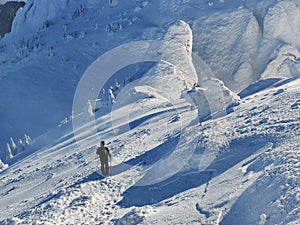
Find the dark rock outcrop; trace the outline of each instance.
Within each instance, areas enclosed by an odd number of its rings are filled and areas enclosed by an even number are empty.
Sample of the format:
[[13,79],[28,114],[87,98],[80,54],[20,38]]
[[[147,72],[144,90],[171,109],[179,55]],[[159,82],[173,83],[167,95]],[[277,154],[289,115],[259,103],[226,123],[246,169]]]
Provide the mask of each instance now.
[[16,14],[17,10],[25,5],[25,2],[9,1],[11,2],[7,2],[3,5],[0,4],[0,38],[4,36],[4,34],[9,33],[11,30],[13,20]]

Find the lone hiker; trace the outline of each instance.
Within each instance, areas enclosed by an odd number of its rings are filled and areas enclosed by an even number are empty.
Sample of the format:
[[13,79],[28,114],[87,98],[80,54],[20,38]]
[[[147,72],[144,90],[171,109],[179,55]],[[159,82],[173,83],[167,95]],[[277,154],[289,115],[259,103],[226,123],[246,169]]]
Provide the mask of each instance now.
[[105,147],[105,142],[103,141],[100,142],[100,147],[97,148],[96,154],[99,155],[100,159],[101,167],[101,171],[104,176],[108,175],[109,171],[108,157],[112,158],[111,157],[110,153],[107,147]]

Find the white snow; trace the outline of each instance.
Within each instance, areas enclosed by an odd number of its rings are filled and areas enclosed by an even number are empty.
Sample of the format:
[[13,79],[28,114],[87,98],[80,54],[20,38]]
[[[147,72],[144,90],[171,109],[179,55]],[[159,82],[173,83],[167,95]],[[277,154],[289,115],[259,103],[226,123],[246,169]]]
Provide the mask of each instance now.
[[[0,133],[0,224],[154,224],[285,225],[300,224],[300,155],[299,151],[300,119],[300,60],[299,25],[300,5],[294,0],[201,1],[197,0],[169,0],[96,1],[28,0],[24,8],[18,11],[11,33],[0,39]],[[112,155],[110,176],[102,177],[99,173],[99,159],[95,152],[100,140],[105,140]]]

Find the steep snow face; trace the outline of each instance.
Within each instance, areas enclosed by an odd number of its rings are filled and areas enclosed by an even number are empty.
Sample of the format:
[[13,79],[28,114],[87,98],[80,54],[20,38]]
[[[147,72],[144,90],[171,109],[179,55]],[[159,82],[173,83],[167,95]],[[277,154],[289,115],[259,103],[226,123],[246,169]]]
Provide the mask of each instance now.
[[[243,225],[256,224],[299,224],[300,203],[299,198],[299,158],[300,110],[299,79],[281,87],[272,88],[248,97],[229,115],[191,126],[190,121],[194,119],[195,111],[190,104],[179,102],[172,106],[156,97],[146,98],[142,101],[124,106],[115,116],[98,114],[96,126],[102,138],[106,140],[113,156],[110,176],[104,178],[97,173],[99,159],[95,153],[95,136],[85,135],[93,129],[94,124],[85,124],[81,131],[82,148],[78,149],[73,137],[70,122],[36,140],[32,147],[42,146],[38,151],[19,155],[15,163],[0,173],[0,190],[1,202],[0,206],[1,224],[31,224],[37,222],[46,223],[75,224],[80,221],[84,224],[131,224],[135,222],[139,224],[239,224]],[[172,176],[164,180],[165,168],[182,168]],[[131,129],[122,132],[122,123],[129,123]],[[173,164],[161,164],[164,160],[169,158]],[[177,144],[182,151],[172,154]],[[154,179],[161,182],[144,185]],[[146,113],[137,116],[142,110]],[[128,112],[132,115],[126,118]]]
[[[257,1],[246,1],[244,6],[233,10],[231,9],[223,13],[211,13],[193,21],[191,26],[194,34],[194,52],[198,54],[210,67],[215,77],[220,79],[232,90],[238,93],[252,83],[258,80],[267,73],[271,76],[273,71],[269,71],[266,69],[271,60],[277,57],[281,57],[282,52],[279,51],[282,45],[286,45],[291,48],[293,52],[299,50],[299,31],[298,20],[300,7],[295,1],[270,1],[261,2]],[[290,57],[286,55],[281,63]],[[290,71],[288,76],[293,77]]]
[[300,30],[299,26],[300,16],[300,7],[298,1],[289,0],[287,1],[281,1],[274,6],[269,9],[267,14],[265,18],[264,25],[267,38],[268,37],[279,40],[287,44],[294,46],[299,49],[300,47],[300,42],[299,38]]
[[[258,79],[259,73],[255,59],[260,40],[260,30],[257,21],[251,11],[244,8],[239,9],[221,14],[214,14],[203,20],[202,18],[195,21],[192,27],[194,31],[195,41],[195,52],[206,61],[215,76],[223,81],[233,91],[237,92],[249,84]],[[201,43],[207,43],[204,45]]]

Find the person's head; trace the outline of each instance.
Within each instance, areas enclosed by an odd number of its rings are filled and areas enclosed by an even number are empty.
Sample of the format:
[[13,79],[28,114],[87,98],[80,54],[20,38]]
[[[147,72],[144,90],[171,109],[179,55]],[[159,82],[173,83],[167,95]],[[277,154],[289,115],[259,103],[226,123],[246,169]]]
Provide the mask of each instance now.
[[100,143],[101,146],[104,146],[105,144],[104,140],[103,142],[102,140]]

